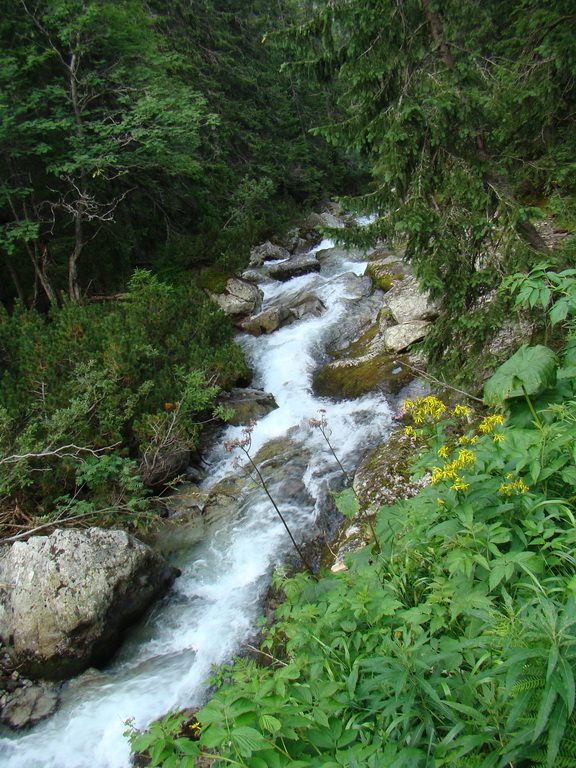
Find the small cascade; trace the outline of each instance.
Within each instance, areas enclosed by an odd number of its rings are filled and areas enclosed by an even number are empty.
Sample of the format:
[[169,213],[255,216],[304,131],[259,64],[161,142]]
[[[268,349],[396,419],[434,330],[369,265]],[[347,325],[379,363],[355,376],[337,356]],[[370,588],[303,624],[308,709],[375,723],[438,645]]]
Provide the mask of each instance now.
[[[217,520],[206,537],[178,555],[178,566],[183,571],[171,591],[134,630],[112,663],[105,670],[84,675],[64,686],[61,707],[54,716],[20,735],[4,731],[0,743],[0,764],[5,768],[128,768],[130,761],[128,742],[124,735],[128,721],[139,729],[171,710],[202,705],[206,698],[205,682],[213,667],[229,660],[252,635],[273,568],[292,547],[287,535],[262,489],[255,486],[238,499],[233,516]],[[279,407],[253,426],[251,456],[269,446],[272,454],[280,444],[290,465],[290,451],[297,455],[294,472],[299,482],[287,482],[285,473],[271,474],[270,490],[297,535],[304,536],[313,526],[328,483],[342,475],[321,434],[307,423],[322,411],[331,432],[331,442],[347,471],[352,472],[367,449],[381,442],[391,427],[391,412],[381,394],[338,402],[313,396],[311,381],[313,372],[326,355],[325,346],[338,335],[343,318],[353,312],[365,266],[361,258],[334,248],[334,255],[322,261],[322,272],[264,285],[264,308],[310,293],[319,298],[326,308],[324,315],[296,322],[264,337],[242,336],[239,340],[254,371],[254,385],[272,393]],[[240,470],[233,464],[236,454],[225,451],[224,443],[242,436],[242,427],[228,427],[210,457],[210,485]],[[315,250],[330,248],[333,244],[325,239]]]

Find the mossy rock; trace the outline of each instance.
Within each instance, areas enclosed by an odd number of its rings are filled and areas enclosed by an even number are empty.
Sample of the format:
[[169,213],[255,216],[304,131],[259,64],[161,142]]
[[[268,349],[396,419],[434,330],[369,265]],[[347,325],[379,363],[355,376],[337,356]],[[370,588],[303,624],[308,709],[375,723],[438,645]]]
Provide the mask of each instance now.
[[198,277],[196,282],[199,287],[212,293],[219,294],[224,293],[228,279],[233,276],[233,273],[216,267],[211,267],[202,271]]
[[407,268],[393,257],[383,260],[368,262],[365,272],[372,280],[375,288],[382,290],[386,294],[397,282],[402,280],[407,275]]
[[395,395],[414,378],[414,374],[402,363],[407,361],[407,357],[393,358],[386,354],[378,354],[373,356],[352,360],[340,360],[334,361],[325,366],[315,377],[313,383],[313,388],[316,395],[348,399],[353,399],[374,391],[379,391]]

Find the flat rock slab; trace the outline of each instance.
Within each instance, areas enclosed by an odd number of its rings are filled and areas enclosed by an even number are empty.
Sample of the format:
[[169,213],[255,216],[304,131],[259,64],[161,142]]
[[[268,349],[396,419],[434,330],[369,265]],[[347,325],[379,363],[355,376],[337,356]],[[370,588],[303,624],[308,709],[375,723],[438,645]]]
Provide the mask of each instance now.
[[221,399],[222,404],[234,410],[234,416],[227,420],[229,424],[236,426],[248,425],[251,421],[255,421],[262,418],[272,411],[278,408],[278,406],[273,395],[264,391],[250,388],[243,389],[237,388],[225,394]]
[[3,548],[0,552],[0,634],[8,652],[22,674],[34,678],[59,680],[75,675],[88,667],[108,659],[119,645],[122,631],[139,617],[153,601],[165,593],[179,572],[152,549],[124,531],[95,528],[84,530],[58,530],[49,536],[38,536]]
[[284,281],[313,272],[318,272],[321,268],[320,263],[314,255],[302,255],[293,257],[286,261],[275,264],[270,267],[269,272],[270,276],[280,281]]
[[393,352],[399,352],[405,350],[412,344],[424,338],[431,327],[431,323],[424,321],[414,321],[393,326],[384,330],[384,342],[387,348]]
[[55,685],[45,685],[40,684],[20,687],[2,697],[2,710],[1,721],[15,729],[19,729],[36,723],[52,714],[58,706],[58,693]]

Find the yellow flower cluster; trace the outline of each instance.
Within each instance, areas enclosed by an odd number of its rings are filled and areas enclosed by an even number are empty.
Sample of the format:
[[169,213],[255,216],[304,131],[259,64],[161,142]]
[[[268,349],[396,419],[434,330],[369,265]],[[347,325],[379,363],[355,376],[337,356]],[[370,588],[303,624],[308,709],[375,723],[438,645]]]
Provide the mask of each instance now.
[[452,410],[450,414],[457,417],[462,416],[466,416],[470,415],[471,411],[469,407],[457,404]]
[[412,438],[416,438],[418,435],[418,433],[414,427],[410,425],[407,425],[404,430],[404,434]]
[[470,445],[476,444],[478,440],[477,436],[473,436],[471,437],[467,435],[462,435],[458,440],[459,444],[464,445],[465,445],[472,444]]
[[480,424],[478,430],[484,434],[488,434],[494,431],[495,427],[504,423],[504,415],[497,414],[486,417]]
[[530,489],[525,483],[521,477],[514,481],[514,475],[511,473],[507,475],[508,483],[502,483],[498,492],[509,496],[514,493],[523,494]]
[[442,467],[434,467],[431,479],[432,484],[438,483],[443,480],[463,481],[458,474],[458,471],[464,469],[475,462],[476,458],[474,453],[466,448],[459,450],[457,458]]
[[407,399],[404,403],[404,410],[411,414],[417,424],[422,423],[428,419],[437,420],[445,413],[446,407],[444,403],[434,396],[428,396],[424,398],[418,398],[414,401]]

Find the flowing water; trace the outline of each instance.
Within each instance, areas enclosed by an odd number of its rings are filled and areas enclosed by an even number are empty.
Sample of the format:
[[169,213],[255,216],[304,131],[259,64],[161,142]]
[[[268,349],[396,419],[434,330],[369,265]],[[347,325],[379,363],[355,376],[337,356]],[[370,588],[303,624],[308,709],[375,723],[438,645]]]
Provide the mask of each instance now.
[[[139,729],[171,710],[203,704],[206,696],[205,681],[214,666],[228,661],[252,635],[272,570],[292,546],[284,529],[261,489],[256,487],[238,499],[234,515],[214,523],[206,537],[178,555],[177,564],[182,571],[169,594],[133,632],[111,665],[103,671],[84,676],[64,688],[60,709],[55,715],[24,734],[6,734],[0,741],[0,765],[4,768],[127,768],[130,759],[128,743],[124,735],[128,719]],[[382,441],[391,426],[390,409],[385,399],[377,394],[340,402],[312,395],[311,376],[323,356],[326,343],[337,336],[343,319],[350,315],[365,283],[360,276],[366,267],[360,258],[337,251],[323,262],[321,273],[263,285],[265,307],[310,293],[320,298],[328,310],[320,317],[303,320],[261,337],[244,336],[240,339],[255,373],[254,385],[274,394],[279,407],[255,425],[252,435],[251,456],[271,441],[288,438],[299,457],[295,465],[299,491],[282,497],[286,485],[271,483],[271,490],[296,534],[303,535],[313,527],[327,483],[341,473],[318,430],[307,425],[323,408],[337,455],[348,471],[353,469],[366,450]],[[225,452],[221,442],[210,457],[210,484],[237,471],[233,465],[235,455]],[[222,441],[242,437],[242,428],[228,427]],[[317,250],[333,246],[330,241],[322,241]]]

